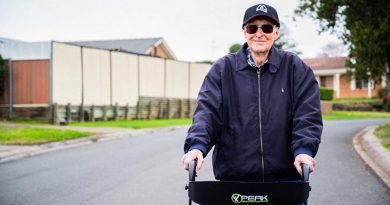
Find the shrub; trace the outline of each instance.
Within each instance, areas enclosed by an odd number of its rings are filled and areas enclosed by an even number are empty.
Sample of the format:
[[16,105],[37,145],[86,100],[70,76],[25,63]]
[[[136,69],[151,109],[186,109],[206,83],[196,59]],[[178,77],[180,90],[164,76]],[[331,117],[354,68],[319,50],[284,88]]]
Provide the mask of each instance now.
[[382,100],[384,107],[387,111],[390,111],[390,87],[388,86],[385,87],[378,90],[378,97]]
[[333,89],[322,87],[320,87],[320,100],[331,101],[333,99],[334,91]]

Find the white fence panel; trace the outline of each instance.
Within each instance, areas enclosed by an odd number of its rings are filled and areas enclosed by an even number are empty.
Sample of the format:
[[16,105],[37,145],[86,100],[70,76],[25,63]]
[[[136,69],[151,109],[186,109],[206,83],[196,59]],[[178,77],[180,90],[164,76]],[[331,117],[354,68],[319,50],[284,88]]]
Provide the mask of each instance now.
[[140,69],[139,67],[140,75],[140,96],[149,97],[164,97],[165,93],[164,92],[164,69],[164,59],[150,57],[144,56],[140,56],[139,63]]
[[136,106],[138,99],[138,63],[137,61],[138,55],[116,52],[111,52],[112,58],[112,103],[117,103],[120,105],[124,105],[128,104],[130,106]]
[[83,54],[84,86],[84,105],[110,105],[111,103],[110,65],[110,60],[109,51],[89,48],[83,48]]
[[188,98],[189,96],[189,63],[170,60],[166,60],[166,97],[171,98]]
[[53,57],[52,61],[53,77],[53,103],[65,104],[70,103],[76,105],[82,104],[82,80],[81,57],[81,49],[79,46],[75,46],[57,42],[53,42]]
[[190,84],[189,82],[190,88],[190,98],[192,99],[196,99],[198,95],[200,88],[203,82],[205,77],[209,70],[210,70],[211,66],[210,64],[192,63],[190,63]]

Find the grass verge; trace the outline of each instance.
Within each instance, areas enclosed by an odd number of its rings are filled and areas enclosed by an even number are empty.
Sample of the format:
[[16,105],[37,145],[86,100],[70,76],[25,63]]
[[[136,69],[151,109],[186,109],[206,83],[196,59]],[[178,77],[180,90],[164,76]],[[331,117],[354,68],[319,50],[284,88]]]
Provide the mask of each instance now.
[[333,103],[381,103],[381,100],[378,98],[337,98],[332,100]]
[[390,152],[390,123],[387,123],[382,125],[378,127],[377,127],[374,133],[382,142],[382,143],[386,149],[388,149]]
[[50,124],[49,122],[34,120],[4,120],[0,121],[0,122],[11,123],[21,124],[36,125],[46,125]]
[[326,120],[339,120],[358,119],[366,119],[385,118],[390,118],[390,113],[386,112],[372,112],[354,111],[333,111],[332,114],[328,115],[323,115],[323,119]]
[[0,126],[0,144],[13,145],[34,145],[46,143],[50,142],[54,142],[85,137],[90,135],[90,133],[86,132],[73,131],[69,130],[45,129],[39,128],[24,128],[6,127]]
[[86,122],[76,122],[69,124],[72,126],[93,127],[107,127],[126,128],[138,129],[149,128],[153,128],[170,126],[185,125],[189,125],[192,123],[192,119],[188,118],[184,118],[186,119],[161,119],[139,120],[128,120],[108,121]]

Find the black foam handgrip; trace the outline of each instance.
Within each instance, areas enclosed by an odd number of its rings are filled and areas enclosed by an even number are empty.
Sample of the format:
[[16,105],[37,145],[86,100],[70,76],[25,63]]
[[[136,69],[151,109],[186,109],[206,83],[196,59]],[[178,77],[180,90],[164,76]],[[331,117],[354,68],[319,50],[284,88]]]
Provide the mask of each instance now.
[[302,172],[302,178],[304,182],[308,182],[309,180],[309,165],[307,164],[303,163],[301,164]]
[[193,160],[189,163],[189,181],[195,181],[196,173],[196,162],[197,161]]

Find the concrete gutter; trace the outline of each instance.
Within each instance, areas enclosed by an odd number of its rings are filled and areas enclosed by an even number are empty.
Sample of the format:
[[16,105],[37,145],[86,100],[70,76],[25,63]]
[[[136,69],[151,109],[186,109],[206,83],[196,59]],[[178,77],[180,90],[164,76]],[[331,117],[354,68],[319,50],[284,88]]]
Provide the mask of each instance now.
[[390,152],[384,148],[380,141],[374,134],[374,132],[377,126],[372,126],[364,129],[357,134],[353,138],[353,146],[356,151],[364,161],[378,176],[390,189]]

